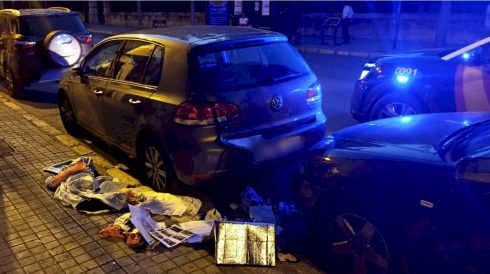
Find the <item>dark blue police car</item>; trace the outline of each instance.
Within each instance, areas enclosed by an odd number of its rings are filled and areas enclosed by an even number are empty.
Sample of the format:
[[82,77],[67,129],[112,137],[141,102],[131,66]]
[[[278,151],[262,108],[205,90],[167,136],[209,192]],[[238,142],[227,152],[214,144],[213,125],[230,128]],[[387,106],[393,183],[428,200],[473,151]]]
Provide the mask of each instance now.
[[432,55],[421,53],[385,56],[372,60],[365,64],[360,76],[355,86],[351,104],[351,112],[355,119],[363,121],[423,113],[465,111],[490,111],[490,36],[458,50],[447,51]]

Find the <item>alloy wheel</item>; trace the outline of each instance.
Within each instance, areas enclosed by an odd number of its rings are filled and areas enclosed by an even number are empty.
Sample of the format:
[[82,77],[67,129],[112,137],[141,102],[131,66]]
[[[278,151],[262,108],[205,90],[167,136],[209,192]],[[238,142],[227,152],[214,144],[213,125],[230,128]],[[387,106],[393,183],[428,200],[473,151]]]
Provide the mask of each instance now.
[[146,176],[151,182],[156,191],[165,191],[167,184],[167,171],[164,160],[159,150],[154,146],[149,146],[145,152],[145,161],[144,163]]
[[408,104],[401,102],[392,102],[394,103],[387,104],[381,111],[378,118],[380,119],[394,117],[413,115],[417,114],[417,112],[413,107]]
[[330,230],[332,237],[330,241],[330,251],[336,261],[343,262],[341,273],[369,274],[374,273],[379,274],[383,274],[387,273],[389,265],[389,256],[388,247],[384,238],[375,226],[368,220],[358,215],[352,214],[339,214],[332,222],[330,226]]

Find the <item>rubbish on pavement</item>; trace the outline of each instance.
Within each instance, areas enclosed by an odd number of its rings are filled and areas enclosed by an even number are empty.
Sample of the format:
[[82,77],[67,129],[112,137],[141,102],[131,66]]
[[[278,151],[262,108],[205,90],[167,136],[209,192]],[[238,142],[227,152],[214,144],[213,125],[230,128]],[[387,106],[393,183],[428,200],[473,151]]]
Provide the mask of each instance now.
[[249,209],[249,217],[255,222],[264,223],[275,224],[276,222],[276,218],[273,211],[272,206],[250,206]]
[[277,255],[279,261],[283,262],[298,263],[299,261],[299,260],[294,254],[290,253],[288,253],[278,252]]
[[127,192],[128,196],[128,203],[135,205],[157,215],[180,216],[184,214],[195,215],[197,214],[202,204],[201,200],[191,197],[174,195],[167,193],[156,192],[150,188],[145,186],[141,186],[139,187],[122,189],[123,192]]
[[67,166],[73,163],[73,160],[65,160],[67,161],[60,162],[47,167],[42,170],[48,172],[55,174],[59,174],[62,168],[62,167]]
[[219,221],[223,220],[222,216],[219,211],[218,212],[215,208],[208,211],[207,212],[204,219],[207,220]]
[[194,234],[185,241],[188,243],[200,243],[210,239],[211,233],[214,227],[214,221],[210,220],[203,220],[199,221],[193,221],[179,224],[179,225],[182,229],[187,230],[193,233]]
[[60,201],[63,205],[70,206],[80,211],[93,214],[106,212],[112,209],[119,210],[127,206],[127,193],[116,191],[105,193],[100,193],[100,187],[103,183],[108,189],[115,190],[119,187],[124,186],[115,179],[109,176],[104,176],[94,177],[93,172],[82,172],[71,176],[65,181],[61,183],[54,194],[54,198]]
[[139,231],[147,243],[151,245],[155,242],[154,238],[148,233],[151,231],[155,231],[166,227],[164,222],[158,222],[154,221],[148,213],[144,209],[129,205],[131,215],[130,219],[132,223]]
[[102,238],[118,238],[125,239],[125,237],[121,228],[112,224],[110,224],[104,228],[99,232],[99,236]]
[[[78,173],[83,172],[90,172],[95,174],[95,169],[92,162],[91,158],[85,157],[81,157],[74,160],[70,160],[73,162],[66,164],[59,163],[49,167],[45,168],[44,170],[49,170],[53,172],[59,169],[57,175],[46,178],[45,182],[48,189],[53,191],[56,190],[59,185],[67,180],[71,176]],[[65,161],[67,163],[70,161]]]
[[162,243],[167,247],[173,247],[185,241],[190,237],[194,235],[193,233],[189,231],[184,229],[179,224],[175,224],[167,228],[163,228],[159,229],[149,232],[149,234],[156,238],[156,239]]
[[244,211],[248,212],[250,206],[259,205],[263,204],[264,202],[263,198],[251,187],[247,186],[240,196],[241,198],[240,204],[242,208]]
[[217,222],[215,229],[215,255],[217,264],[250,265],[275,266],[276,261],[275,246],[275,227],[273,224],[251,223],[229,222]]
[[142,245],[143,244],[142,240],[142,236],[137,229],[135,233],[127,233],[126,243],[128,246],[129,247],[134,249]]
[[201,216],[199,215],[184,215],[182,216],[171,216],[170,218],[171,222],[176,223],[183,223],[193,221],[197,221],[201,219]]
[[118,217],[114,222],[114,226],[120,227],[124,232],[127,232],[131,230],[131,228],[128,224],[130,220],[131,214],[132,213],[126,213]]

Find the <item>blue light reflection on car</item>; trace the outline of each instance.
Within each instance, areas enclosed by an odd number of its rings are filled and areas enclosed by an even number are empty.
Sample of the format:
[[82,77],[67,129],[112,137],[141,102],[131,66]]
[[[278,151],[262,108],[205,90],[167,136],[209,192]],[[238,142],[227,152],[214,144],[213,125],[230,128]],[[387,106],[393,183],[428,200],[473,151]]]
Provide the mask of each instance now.
[[406,117],[403,117],[400,119],[402,123],[409,123],[412,119],[412,117],[408,116],[404,116]]
[[468,53],[464,53],[462,56],[463,59],[468,60],[470,58],[470,54]]

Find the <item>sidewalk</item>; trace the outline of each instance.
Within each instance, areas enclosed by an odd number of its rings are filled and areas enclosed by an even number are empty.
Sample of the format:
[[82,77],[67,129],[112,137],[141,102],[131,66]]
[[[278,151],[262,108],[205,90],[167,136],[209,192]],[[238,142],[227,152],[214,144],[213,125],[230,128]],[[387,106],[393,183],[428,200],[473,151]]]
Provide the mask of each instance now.
[[[397,43],[397,48],[393,50],[393,39],[373,39],[351,38],[351,44],[333,45],[333,38],[325,38],[325,40],[328,44],[322,45],[320,37],[308,36],[301,37],[301,42],[294,45],[300,52],[311,53],[316,53],[330,55],[362,57],[370,58],[391,53],[423,51],[432,51],[437,52],[441,50],[434,48],[432,42],[412,41],[407,41],[399,40]],[[121,33],[134,31],[140,29],[137,27],[133,27],[109,25],[87,24],[89,31],[95,34],[109,35],[113,35]],[[452,48],[456,49],[464,45],[449,45],[445,48]]]
[[[53,193],[47,190],[44,181],[48,174],[42,171],[44,167],[68,159],[72,159],[92,151],[87,146],[28,113],[1,94],[0,97],[0,273],[161,273],[322,273],[304,262],[292,264],[278,262],[275,268],[261,267],[217,266],[214,257],[209,251],[208,245],[180,245],[174,248],[166,248],[161,245],[157,248],[138,251],[131,249],[122,241],[114,241],[99,238],[98,232],[121,215],[121,213],[102,215],[84,215],[71,208],[63,206],[53,198]],[[102,174],[114,165],[100,156],[89,156],[95,161],[97,170]]]

